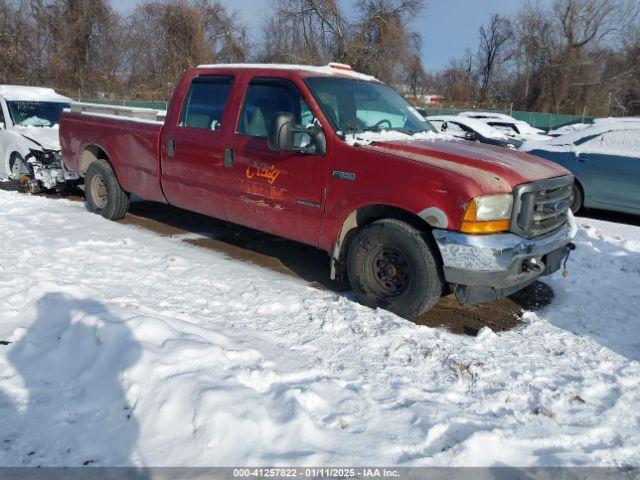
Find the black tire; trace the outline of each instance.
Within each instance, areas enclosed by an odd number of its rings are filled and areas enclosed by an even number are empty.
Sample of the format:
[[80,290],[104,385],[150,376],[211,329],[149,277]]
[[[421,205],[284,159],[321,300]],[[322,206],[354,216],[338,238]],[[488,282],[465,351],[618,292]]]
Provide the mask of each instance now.
[[436,304],[444,292],[445,283],[439,261],[434,253],[435,248],[422,232],[405,222],[394,219],[382,219],[369,224],[359,232],[349,248],[347,262],[347,269],[350,282],[362,304],[372,307],[379,307],[393,312],[406,318],[414,317],[428,310]]
[[87,170],[85,178],[85,193],[86,203],[89,210],[100,215],[109,220],[118,220],[123,218],[126,214],[129,204],[129,197],[127,193],[123,191],[112,168],[106,160],[98,159],[92,163]]
[[575,214],[579,212],[583,207],[584,195],[581,186],[576,182],[573,186],[573,200],[571,206],[572,213]]

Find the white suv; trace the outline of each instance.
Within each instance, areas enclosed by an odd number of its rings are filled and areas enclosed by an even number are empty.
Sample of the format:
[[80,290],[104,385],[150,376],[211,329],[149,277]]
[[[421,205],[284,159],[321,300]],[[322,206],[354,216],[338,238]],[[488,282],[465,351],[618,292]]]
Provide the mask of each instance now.
[[79,178],[76,174],[65,169],[61,160],[58,130],[61,111],[70,106],[71,99],[58,94],[50,88],[4,85],[0,85],[0,179],[7,179],[19,181],[30,191],[58,188]]

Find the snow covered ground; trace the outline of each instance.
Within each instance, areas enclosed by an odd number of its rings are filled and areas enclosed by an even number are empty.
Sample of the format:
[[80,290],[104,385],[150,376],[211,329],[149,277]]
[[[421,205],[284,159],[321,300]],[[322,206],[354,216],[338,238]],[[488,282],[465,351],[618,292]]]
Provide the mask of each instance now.
[[369,310],[333,292],[318,290],[301,281],[132,226],[113,223],[86,212],[80,203],[0,192],[0,465],[151,465],[155,466],[318,465],[640,465],[640,228],[582,218],[568,279],[558,274],[545,281],[556,291],[553,303],[541,311],[525,313],[523,326],[498,335],[485,328],[474,338],[416,325],[386,312]]

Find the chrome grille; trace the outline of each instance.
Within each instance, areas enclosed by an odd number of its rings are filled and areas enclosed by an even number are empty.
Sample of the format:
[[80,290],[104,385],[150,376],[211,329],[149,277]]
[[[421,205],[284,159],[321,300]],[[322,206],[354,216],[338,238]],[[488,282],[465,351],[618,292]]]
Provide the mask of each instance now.
[[567,222],[568,212],[572,202],[573,190],[573,176],[564,176],[517,186],[514,190],[514,206],[511,224],[511,231],[525,238],[533,238],[550,233],[560,228]]

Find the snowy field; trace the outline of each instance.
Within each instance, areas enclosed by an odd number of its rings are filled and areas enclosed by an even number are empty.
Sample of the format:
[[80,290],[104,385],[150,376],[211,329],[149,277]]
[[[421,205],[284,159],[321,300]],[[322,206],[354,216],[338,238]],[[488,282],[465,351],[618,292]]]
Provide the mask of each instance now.
[[335,293],[314,288],[304,282],[136,227],[113,223],[86,212],[81,203],[0,192],[0,465],[150,465],[155,466],[334,465],[640,465],[640,228],[582,218],[567,280],[558,274],[545,281],[556,291],[553,303],[537,313],[526,312],[523,326],[498,334],[484,328],[477,337],[458,336],[442,330],[419,326],[386,312],[369,310]]

